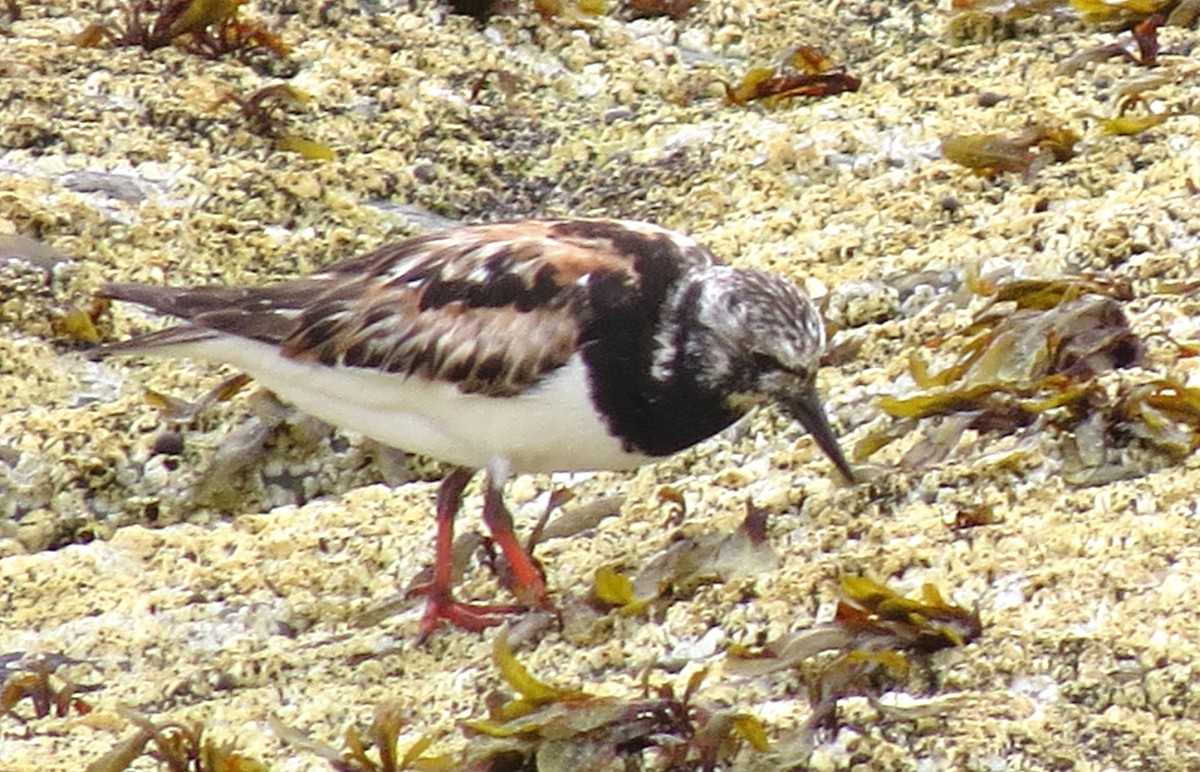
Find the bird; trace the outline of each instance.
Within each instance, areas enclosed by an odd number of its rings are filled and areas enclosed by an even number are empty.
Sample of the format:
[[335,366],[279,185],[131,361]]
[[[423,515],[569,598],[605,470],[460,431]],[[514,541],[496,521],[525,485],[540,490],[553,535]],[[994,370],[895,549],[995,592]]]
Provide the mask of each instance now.
[[[517,537],[503,494],[506,481],[518,474],[632,469],[678,453],[730,426],[760,403],[774,403],[803,426],[846,481],[855,482],[814,383],[826,341],[823,321],[813,301],[794,283],[776,274],[728,265],[690,236],[647,222],[613,219],[546,219],[462,225],[397,241],[309,274],[263,286],[104,284],[98,294],[181,319],[182,324],[98,347],[94,356],[147,355],[201,359],[234,366],[307,414],[405,451],[429,456],[451,466],[437,490],[435,557],[420,624],[423,639],[444,623],[480,632],[517,610],[552,606],[543,572]],[[454,597],[452,573],[453,527],[469,480],[484,471],[482,519],[512,571],[516,604],[472,604]]]

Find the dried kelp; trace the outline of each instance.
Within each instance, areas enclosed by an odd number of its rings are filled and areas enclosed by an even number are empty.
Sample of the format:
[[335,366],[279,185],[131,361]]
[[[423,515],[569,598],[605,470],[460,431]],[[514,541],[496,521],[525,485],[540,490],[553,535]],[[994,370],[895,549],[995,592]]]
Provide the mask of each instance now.
[[1200,389],[1187,386],[1170,377],[1136,385],[1128,389],[1121,397],[1114,411],[1115,416],[1129,432],[1161,449],[1181,458],[1191,453],[1200,445]]
[[743,647],[730,647],[729,671],[741,675],[759,675],[797,666],[824,652],[836,651],[848,656],[859,651],[851,660],[862,659],[863,652],[930,653],[946,648],[965,645],[982,634],[982,624],[978,614],[946,602],[934,585],[923,585],[921,599],[906,598],[884,585],[862,576],[848,575],[841,580],[840,591],[841,597],[833,620],[770,642],[755,652]]
[[766,513],[747,502],[745,518],[737,530],[727,534],[708,533],[693,537],[679,536],[665,549],[656,555],[631,579],[612,568],[602,568],[597,573],[593,588],[593,599],[604,606],[617,608],[621,614],[634,615],[645,612],[659,599],[675,596],[705,582],[726,581],[772,569],[779,562],[766,536]]
[[[549,23],[555,20],[570,22],[581,22],[606,13],[606,0],[532,0],[532,10],[540,16],[543,22]],[[471,17],[481,24],[485,24],[494,16],[514,16],[526,12],[529,7],[514,0],[445,0],[453,13]]]
[[[1121,100],[1118,105],[1117,114],[1109,118],[1098,118],[1099,125],[1105,134],[1117,136],[1132,136],[1140,134],[1163,123],[1171,117],[1185,114],[1179,110],[1156,112],[1151,109],[1148,102],[1143,98],[1139,96]],[[1145,108],[1145,112],[1141,114],[1135,114],[1132,109],[1135,105]]]
[[56,337],[65,342],[74,343],[96,344],[103,339],[98,327],[99,320],[107,314],[111,306],[111,300],[96,295],[85,306],[71,305],[51,321],[51,328]]
[[138,732],[120,743],[98,760],[88,765],[87,772],[122,772],[143,756],[149,756],[170,772],[266,772],[267,766],[258,761],[237,753],[229,743],[218,743],[205,736],[205,726],[198,722],[186,724],[179,722],[156,723],[145,715],[129,708],[123,708],[120,713],[138,728]]
[[760,67],[750,70],[736,86],[723,82],[727,104],[744,105],[758,100],[768,107],[777,107],[786,100],[801,97],[816,98],[857,91],[861,85],[861,81],[833,64],[821,49],[814,46],[802,45],[793,49],[783,56],[779,64],[773,67]]
[[1187,113],[1183,106],[1165,110],[1153,108],[1145,93],[1173,82],[1195,79],[1196,69],[1174,61],[1160,68],[1158,29],[1166,22],[1162,15],[1154,14],[1134,26],[1132,32],[1132,45],[1123,41],[1116,41],[1080,51],[1063,62],[1056,68],[1056,74],[1071,75],[1088,65],[1116,58],[1150,71],[1142,76],[1120,83],[1115,90],[1117,97],[1115,114],[1109,117],[1094,116],[1103,134],[1119,136],[1136,135],[1161,124],[1171,117]]
[[1136,25],[1133,31],[1133,40],[1136,47],[1133,51],[1126,45],[1118,41],[1083,50],[1073,55],[1056,67],[1055,74],[1064,75],[1072,74],[1087,65],[1118,58],[1146,68],[1156,67],[1158,63],[1159,47],[1157,31],[1166,20],[1161,15],[1155,14]]
[[310,95],[289,85],[280,83],[261,88],[245,97],[228,91],[213,104],[213,110],[228,102],[237,106],[251,132],[262,137],[274,139],[275,149],[297,153],[311,160],[331,161],[337,157],[335,151],[325,143],[308,139],[288,131],[285,127],[285,114],[287,110],[308,105],[312,99]]
[[1075,157],[1075,147],[1081,138],[1077,133],[1064,127],[1041,123],[1031,125],[1015,135],[989,134],[953,135],[942,138],[941,151],[944,157],[981,175],[990,177],[1002,172],[1019,173],[1029,179],[1050,163],[1061,163]]
[[979,43],[987,40],[1016,36],[1021,21],[1034,18],[1048,18],[1074,22],[1078,20],[1105,30],[1121,30],[1130,28],[1155,15],[1162,17],[1168,25],[1191,27],[1200,11],[1200,0],[954,0],[946,34],[955,43]]
[[680,19],[699,3],[699,0],[625,0],[624,6],[631,14],[633,18],[639,18],[663,16],[676,20]]
[[1098,25],[1115,25],[1126,26],[1136,23],[1154,15],[1165,15],[1171,13],[1180,3],[1176,0],[1069,0],[1071,6],[1084,21]]
[[[926,391],[906,397],[884,397],[879,404],[887,413],[900,418],[919,418],[981,410],[976,427],[998,428],[1023,426],[1050,409],[1073,407],[1086,408],[1087,382],[1098,373],[1131,366],[1142,360],[1143,343],[1131,330],[1122,308],[1128,287],[1086,278],[1077,280],[1021,281],[994,288],[994,301],[959,338],[957,362],[934,374],[915,352],[910,361],[914,381]],[[933,342],[940,349],[943,342]]]
[[284,56],[291,50],[281,39],[257,22],[249,22],[239,18],[239,9],[245,0],[129,0],[123,7],[123,19],[119,22],[97,22],[90,25],[75,38],[76,44],[83,47],[97,47],[105,44],[114,47],[140,47],[148,51],[171,45],[189,53],[212,59],[231,53],[243,56],[253,51],[264,50],[275,56]]
[[79,684],[61,671],[68,667],[86,664],[82,661],[60,654],[14,652],[0,656],[0,717],[13,718],[24,723],[27,719],[18,708],[27,701],[31,705],[33,718],[43,718],[52,714],[61,718],[73,711],[81,715],[91,712],[91,705],[76,695],[85,692],[97,690],[102,686]]
[[645,692],[641,697],[630,698],[594,696],[581,689],[552,686],[534,677],[515,659],[504,632],[496,637],[494,661],[506,683],[517,692],[517,696],[493,695],[488,719],[464,722],[464,731],[474,738],[457,768],[466,770],[535,769],[539,772],[570,772],[583,769],[608,769],[624,760],[627,767],[680,770],[711,770],[728,765],[744,746],[760,753],[768,748],[765,730],[755,718],[720,706],[700,704],[695,697],[705,674],[702,670],[693,674],[680,697],[669,684]]
[[[1062,437],[1068,457],[1068,478],[1084,483],[1092,479],[1090,469],[1110,463],[1133,463],[1116,452],[1136,437],[1174,458],[1192,451],[1200,426],[1192,389],[1168,376],[1145,380],[1105,377],[1145,363],[1146,340],[1131,329],[1123,307],[1133,296],[1127,282],[1090,277],[1070,279],[1016,281],[993,287],[974,278],[968,282],[977,292],[993,295],[993,303],[958,335],[928,344],[937,355],[950,357],[952,363],[935,373],[917,352],[910,355],[910,373],[919,390],[911,394],[881,397],[879,407],[898,420],[867,435],[855,449],[855,457],[862,459],[932,419],[942,423],[925,428],[925,441],[915,445],[903,459],[909,465],[923,465],[944,459],[966,430],[999,433],[1054,431]],[[1191,350],[1187,345],[1175,344],[1183,357]],[[1139,473],[1135,467],[1127,468],[1126,476]]]
[[426,755],[433,739],[423,735],[414,740],[401,751],[400,738],[405,722],[402,710],[392,702],[377,705],[371,726],[365,735],[353,726],[345,733],[345,749],[340,751],[326,744],[312,740],[298,731],[284,725],[276,719],[271,720],[272,730],[286,743],[324,759],[336,772],[398,772],[402,770],[415,770],[419,772],[447,772],[458,768],[448,757]]
[[175,396],[151,390],[146,390],[146,401],[158,409],[164,418],[178,425],[185,425],[193,422],[205,411],[216,403],[229,401],[254,380],[250,376],[240,373],[222,381],[195,401],[191,401]]
[[[390,772],[403,769],[490,772],[501,770],[536,770],[546,772],[620,768],[686,770],[717,770],[748,762],[747,754],[766,754],[770,749],[766,729],[757,718],[724,705],[702,702],[697,698],[708,671],[694,670],[680,695],[670,683],[652,687],[646,680],[641,694],[629,697],[599,696],[578,685],[559,686],[536,677],[514,654],[507,629],[500,630],[494,641],[493,662],[508,691],[495,691],[486,698],[487,717],[463,721],[462,728],[470,742],[458,758],[426,754],[432,743],[422,735],[404,744],[398,742],[404,722],[395,706],[381,706],[367,735],[348,731],[345,750],[339,751],[274,722],[273,729],[286,743],[317,755],[342,772]],[[760,651],[731,650],[730,671],[749,675],[806,664],[806,660],[823,655],[809,690],[814,714],[805,731],[810,735],[832,719],[838,700],[853,694],[877,695],[885,673],[896,679],[908,672],[910,657],[969,643],[981,634],[979,615],[946,602],[933,586],[925,586],[921,599],[910,599],[863,577],[847,577],[842,584],[843,599],[832,622],[768,645]]]
[[852,696],[864,696],[875,701],[880,694],[907,678],[913,657],[968,644],[983,634],[979,614],[947,602],[932,584],[923,585],[921,599],[906,598],[884,585],[862,576],[845,576],[841,583],[841,598],[832,621],[781,637],[757,650],[731,646],[726,671],[748,677],[791,668],[805,669],[812,715],[805,725],[782,741],[778,757],[781,767],[791,768],[805,763],[820,728],[832,728],[839,700]]

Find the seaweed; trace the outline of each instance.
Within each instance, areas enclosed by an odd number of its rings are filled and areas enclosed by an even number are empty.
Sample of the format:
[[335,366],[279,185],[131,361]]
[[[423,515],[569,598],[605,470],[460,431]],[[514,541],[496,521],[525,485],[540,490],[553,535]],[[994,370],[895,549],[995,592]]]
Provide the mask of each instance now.
[[1066,8],[1066,0],[953,0],[951,15],[946,25],[946,36],[953,44],[981,43],[991,40],[1016,37],[1019,21],[1052,14],[1062,14]]
[[[589,16],[599,16],[605,12],[606,0],[533,0],[533,9],[546,24],[557,18],[564,18],[568,20],[579,20]],[[453,13],[473,18],[481,25],[486,24],[491,17],[499,15],[514,15],[522,10],[521,6],[513,0],[445,0]]]
[[481,24],[485,24],[492,16],[504,11],[508,4],[499,0],[446,0],[446,4],[450,9],[452,13],[471,17]]
[[131,0],[123,4],[123,20],[119,22],[95,22],[86,27],[74,40],[80,47],[96,47],[106,44],[112,47],[138,47],[151,51],[172,45],[188,53],[212,59],[233,53],[243,56],[252,51],[263,50],[280,57],[287,55],[291,49],[278,36],[268,31],[261,23],[244,21],[237,15],[244,0]]
[[225,93],[212,104],[214,110],[227,103],[233,103],[247,122],[247,127],[253,134],[274,140],[274,145],[277,150],[297,153],[311,160],[331,161],[336,159],[336,152],[325,143],[307,139],[284,130],[283,115],[285,109],[309,104],[312,99],[310,95],[287,84],[279,83],[263,87],[244,97],[231,91]]
[[497,90],[505,97],[512,97],[517,91],[520,80],[518,76],[506,70],[497,68],[487,68],[479,73],[472,85],[467,101],[471,103],[477,103],[485,85],[490,81],[494,82]]
[[533,0],[534,9],[546,24],[559,17],[570,21],[581,21],[591,17],[603,15],[606,9],[606,0]]
[[915,658],[925,658],[942,649],[965,646],[981,636],[984,628],[978,613],[947,602],[933,584],[924,584],[919,598],[908,598],[880,583],[863,576],[847,575],[840,580],[840,599],[833,619],[772,641],[755,650],[739,646],[730,646],[727,670],[735,675],[754,676],[798,667],[806,670],[811,717],[797,730],[781,741],[777,759],[784,768],[803,767],[820,731],[834,729],[838,702],[850,696],[865,696],[878,706],[878,696],[908,677]]
[[149,404],[158,409],[164,418],[178,425],[189,424],[196,420],[203,412],[216,403],[228,401],[254,380],[242,372],[224,380],[204,394],[199,400],[191,401],[152,390],[146,389],[146,399]]
[[86,306],[71,305],[51,320],[51,329],[55,336],[67,342],[93,344],[99,343],[102,338],[97,324],[108,312],[111,307],[111,299],[95,295]]
[[640,18],[664,16],[676,20],[680,19],[699,3],[699,0],[625,0],[624,7],[632,12],[633,18]]
[[88,765],[87,772],[123,772],[142,756],[149,756],[171,772],[266,772],[267,768],[263,763],[237,753],[230,743],[218,743],[205,736],[205,725],[199,722],[188,723],[176,722],[156,723],[147,716],[130,708],[121,708],[121,715],[138,727],[138,732],[122,741],[98,760]]
[[1169,0],[1069,0],[1070,4],[1084,21],[1094,24],[1106,24],[1115,22],[1121,24],[1132,24],[1164,10],[1177,4]]
[[355,727],[348,728],[344,736],[345,749],[340,751],[326,744],[317,742],[273,718],[270,723],[273,731],[287,744],[321,757],[337,772],[398,772],[402,770],[416,770],[420,772],[439,772],[456,769],[448,757],[425,755],[433,740],[423,734],[401,752],[399,741],[405,722],[402,710],[395,703],[383,703],[376,707],[370,728],[365,735]]
[[1200,0],[953,0],[952,14],[946,26],[947,36],[955,44],[980,43],[990,40],[1015,37],[1022,28],[1021,22],[1028,19],[1047,18],[1071,22],[1081,20],[1086,24],[1105,30],[1119,31],[1133,28],[1155,16],[1162,18],[1161,24],[1191,28],[1200,12]]
[[701,584],[717,581],[727,581],[771,569],[777,565],[778,559],[766,537],[766,512],[755,507],[747,500],[745,518],[739,527],[731,533],[706,533],[695,536],[677,535],[668,547],[656,555],[631,579],[610,566],[598,570],[593,583],[592,598],[594,603],[604,608],[615,608],[623,615],[631,616],[643,614],[658,600],[673,597]]
[[644,680],[641,694],[629,697],[596,696],[581,688],[557,686],[535,676],[515,657],[506,628],[495,637],[492,656],[494,666],[510,692],[496,690],[485,698],[486,716],[462,721],[460,727],[470,741],[458,757],[427,754],[433,740],[421,735],[401,751],[399,738],[405,722],[399,708],[388,702],[377,707],[371,728],[365,735],[354,727],[346,732],[344,751],[313,740],[272,718],[271,728],[285,743],[321,757],[339,772],[396,772],[400,770],[482,772],[505,770],[536,770],[543,772],[608,769],[624,760],[628,767],[679,770],[713,770],[723,767],[745,747],[761,753],[769,749],[766,733],[758,719],[716,704],[702,703],[696,698],[707,671],[699,670],[690,676],[681,696],[670,683],[653,687]]
[[1160,49],[1158,41],[1157,31],[1165,22],[1165,18],[1159,14],[1154,14],[1136,25],[1133,30],[1133,41],[1136,47],[1136,52],[1123,43],[1116,41],[1086,49],[1073,55],[1055,67],[1055,75],[1070,75],[1090,64],[1095,64],[1116,58],[1146,68],[1152,68],[1158,66]]
[[[1132,95],[1120,100],[1116,115],[1110,118],[1098,118],[1099,124],[1104,133],[1115,136],[1134,136],[1163,123],[1170,118],[1185,114],[1183,110],[1179,109],[1162,112],[1152,112],[1148,100],[1139,95]],[[1136,104],[1145,108],[1146,112],[1139,115],[1131,114],[1132,109]]]
[[768,750],[767,734],[758,719],[722,706],[698,702],[697,695],[707,672],[699,669],[690,676],[680,696],[670,683],[654,687],[645,681],[641,697],[595,696],[581,689],[553,686],[533,676],[513,655],[505,631],[496,636],[492,659],[505,682],[517,695],[492,694],[488,718],[463,722],[463,730],[473,739],[457,769],[476,771],[507,769],[535,769],[541,772],[565,772],[582,769],[606,769],[624,760],[626,767],[680,770],[712,770],[725,767],[745,746],[759,753]]
[[1200,391],[1173,378],[1163,378],[1134,386],[1125,393],[1116,407],[1116,412],[1131,432],[1143,439],[1181,458],[1195,450],[1200,444]]
[[244,97],[230,91],[224,93],[210,106],[214,110],[227,103],[232,103],[238,108],[251,131],[257,135],[271,136],[279,133],[280,115],[276,108],[306,105],[311,102],[311,96],[306,93],[287,84],[281,83],[263,87]]
[[834,66],[822,50],[815,46],[801,45],[787,52],[777,66],[752,68],[736,86],[723,81],[726,104],[744,106],[754,101],[760,101],[768,107],[778,107],[786,100],[801,97],[817,98],[858,91],[862,80]]
[[[1130,329],[1120,303],[1129,297],[1128,284],[1083,277],[1074,279],[1012,281],[996,287],[972,278],[967,282],[975,291],[992,295],[993,301],[962,333],[956,362],[934,373],[915,352],[910,357],[910,371],[920,391],[912,395],[880,397],[879,406],[887,414],[905,421],[879,434],[873,434],[856,448],[855,455],[861,459],[914,428],[912,421],[934,417],[962,416],[942,448],[967,429],[1006,433],[1025,427],[1052,412],[1063,426],[1083,420],[1102,395],[1093,378],[1098,374],[1139,364],[1145,346]],[[944,341],[932,341],[931,346],[942,348]]]
[[740,675],[759,675],[794,667],[823,652],[837,651],[852,661],[863,660],[863,653],[886,651],[901,653],[929,654],[947,648],[963,646],[982,635],[982,623],[977,611],[971,611],[947,602],[934,585],[923,584],[921,599],[912,599],[901,595],[885,585],[863,576],[846,574],[839,583],[839,600],[833,620],[796,633],[788,634],[753,651],[745,647],[731,646],[729,650],[731,671]]
[[24,724],[27,720],[17,709],[26,699],[31,705],[33,718],[43,718],[52,714],[60,718],[66,717],[71,711],[81,715],[91,713],[91,705],[76,694],[98,690],[102,686],[78,684],[58,671],[65,666],[81,665],[85,662],[60,654],[28,654],[21,651],[0,655],[0,716],[12,717]]
[[[925,421],[938,421],[922,442],[911,447],[901,463],[920,466],[944,459],[966,430],[1003,434],[1057,431],[1062,439],[1067,478],[1082,485],[1142,473],[1132,457],[1121,450],[1136,439],[1176,460],[1200,446],[1200,392],[1171,376],[1113,378],[1117,373],[1134,372],[1146,362],[1147,339],[1160,336],[1176,347],[1179,357],[1195,356],[1196,344],[1175,341],[1163,333],[1138,334],[1131,329],[1122,305],[1134,299],[1129,282],[1092,276],[1067,279],[1010,281],[997,286],[969,276],[967,284],[975,291],[992,297],[992,303],[955,337],[930,341],[928,347],[952,359],[950,364],[935,372],[917,353],[910,355],[910,373],[917,388],[910,394],[881,396],[877,405],[895,420],[869,433],[856,447],[853,455],[860,461],[915,429]],[[1160,285],[1160,293],[1194,292],[1195,282]]]
[[1016,135],[990,134],[953,135],[943,138],[941,145],[942,154],[946,159],[965,167],[982,176],[993,177],[1001,172],[1020,173],[1028,180],[1048,164],[1065,162],[1075,156],[1075,145],[1082,139],[1074,131],[1060,126],[1039,123],[1030,125]]

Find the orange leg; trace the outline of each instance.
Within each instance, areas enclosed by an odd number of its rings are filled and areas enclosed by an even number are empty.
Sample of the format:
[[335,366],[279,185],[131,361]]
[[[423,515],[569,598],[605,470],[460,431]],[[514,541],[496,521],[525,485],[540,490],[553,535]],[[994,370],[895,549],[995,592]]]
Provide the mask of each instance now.
[[518,541],[513,528],[513,519],[502,498],[502,489],[489,475],[484,494],[483,520],[490,530],[494,540],[504,555],[513,573],[514,582],[512,590],[520,601],[531,606],[550,607],[548,593],[542,572],[523,545]]
[[[437,627],[441,619],[459,628],[476,632],[501,623],[506,615],[522,610],[520,606],[470,604],[456,600],[452,593],[454,519],[461,506],[462,492],[475,470],[460,467],[453,470],[443,481],[438,491],[436,512],[437,528],[433,578],[426,590],[426,605],[420,628],[420,640],[425,640]],[[511,536],[511,517],[509,531]]]

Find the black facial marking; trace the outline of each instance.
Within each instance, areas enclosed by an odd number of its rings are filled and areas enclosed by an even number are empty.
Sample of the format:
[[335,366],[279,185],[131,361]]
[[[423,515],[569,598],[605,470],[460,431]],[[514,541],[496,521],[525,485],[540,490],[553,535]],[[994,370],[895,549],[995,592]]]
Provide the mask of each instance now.
[[[702,387],[683,366],[675,367],[671,378],[663,382],[655,381],[651,374],[658,327],[672,287],[684,270],[674,244],[667,238],[632,236],[622,228],[618,236],[627,249],[636,247],[635,262],[641,281],[636,285],[614,274],[594,273],[589,282],[590,305],[594,316],[581,335],[581,351],[590,368],[590,384],[594,397],[607,417],[610,431],[621,439],[627,449],[655,456],[668,455],[684,449],[728,426],[741,415],[730,408],[724,395]],[[694,324],[701,288],[696,283],[686,289],[679,308],[677,354],[681,359],[689,322]]]

